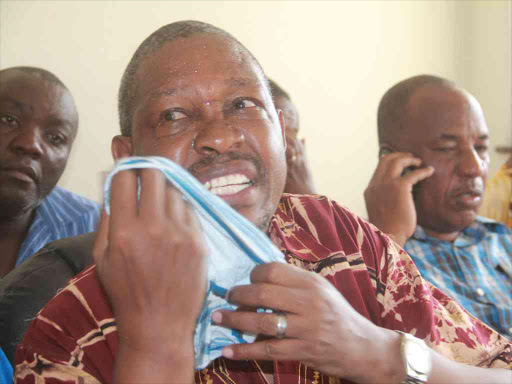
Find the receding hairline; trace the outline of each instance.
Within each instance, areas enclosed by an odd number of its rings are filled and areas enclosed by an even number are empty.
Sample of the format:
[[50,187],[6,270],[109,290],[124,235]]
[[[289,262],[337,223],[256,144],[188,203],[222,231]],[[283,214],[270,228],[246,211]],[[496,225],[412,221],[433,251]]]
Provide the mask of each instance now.
[[36,79],[58,87],[64,92],[61,97],[69,96],[72,104],[75,120],[74,122],[70,121],[73,127],[75,137],[79,126],[79,115],[77,107],[73,96],[67,87],[57,76],[50,72],[44,69],[36,67],[19,66],[17,67],[11,67],[4,69],[0,70],[0,80],[3,75],[9,74],[13,72],[18,72],[24,75],[30,76]]
[[459,87],[452,81],[437,76],[429,75],[419,75],[404,80],[396,84],[387,91],[381,99],[378,109],[377,117],[378,135],[379,143],[388,140],[398,133],[403,132],[406,128],[406,119],[408,115],[411,99],[421,90],[427,87],[431,87],[457,91],[464,93],[466,95],[471,95],[466,91]]
[[262,80],[268,88],[268,81],[261,65],[252,53],[238,40],[234,36],[220,28],[207,23],[191,20],[175,22],[164,26],[155,31],[144,40],[139,46],[132,57],[122,77],[118,98],[118,104],[121,133],[126,136],[130,136],[132,128],[132,118],[135,100],[135,95],[137,87],[137,75],[142,64],[156,52],[163,48],[166,44],[180,39],[184,40],[193,37],[202,35],[223,38],[245,55],[258,71]]
[[60,86],[69,92],[69,90],[67,87],[56,75],[49,71],[41,68],[36,67],[24,66],[18,66],[16,67],[11,67],[0,70],[0,77],[11,72],[19,72],[27,75],[32,76],[50,83],[55,84]]

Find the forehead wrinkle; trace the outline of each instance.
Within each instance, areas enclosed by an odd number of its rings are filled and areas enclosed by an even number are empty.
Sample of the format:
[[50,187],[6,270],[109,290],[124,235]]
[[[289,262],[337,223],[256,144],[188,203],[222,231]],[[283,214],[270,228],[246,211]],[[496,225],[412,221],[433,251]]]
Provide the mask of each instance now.
[[257,85],[258,81],[255,79],[246,78],[238,77],[231,77],[233,78],[226,79],[224,83],[229,86],[236,87],[240,87]]
[[169,89],[160,91],[156,91],[151,93],[149,98],[152,99],[163,97],[170,96],[174,94],[178,91],[178,88],[171,88]]

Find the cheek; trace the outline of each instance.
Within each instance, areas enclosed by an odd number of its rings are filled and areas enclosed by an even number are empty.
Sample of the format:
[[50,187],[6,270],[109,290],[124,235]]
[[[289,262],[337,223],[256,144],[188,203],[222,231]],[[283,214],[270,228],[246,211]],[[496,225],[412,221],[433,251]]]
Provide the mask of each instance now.
[[50,153],[42,164],[43,182],[46,184],[56,184],[65,169],[69,155],[69,150],[65,151],[58,151]]
[[191,135],[183,135],[183,136],[172,138],[165,138],[149,140],[139,147],[136,148],[136,152],[135,154],[143,156],[158,156],[167,158],[186,168],[193,162],[191,154],[193,153],[193,139]]
[[448,168],[437,166],[434,174],[426,180],[420,182],[417,195],[418,197],[418,201],[428,205],[431,209],[435,209],[440,206],[445,199],[446,194],[450,189],[451,181],[453,178]]
[[270,163],[271,168],[279,168],[281,162],[285,161],[285,149],[282,136],[280,130],[275,129],[272,127],[267,127],[267,129],[258,131],[258,132],[255,136],[255,140],[257,141],[260,152],[264,158],[264,162]]

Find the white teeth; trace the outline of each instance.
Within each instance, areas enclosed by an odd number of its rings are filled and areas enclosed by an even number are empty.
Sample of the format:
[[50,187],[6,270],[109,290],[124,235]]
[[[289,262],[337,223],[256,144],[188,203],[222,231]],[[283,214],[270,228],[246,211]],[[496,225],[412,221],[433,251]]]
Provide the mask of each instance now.
[[[217,188],[237,187],[251,182],[245,175],[241,174],[232,174],[230,175],[222,176],[211,180],[203,185],[213,192],[213,188]],[[232,192],[235,193],[237,192]]]
[[249,187],[251,185],[249,184],[239,184],[235,185],[231,185],[218,187],[212,187],[210,191],[214,194],[217,195],[229,195],[237,193]]

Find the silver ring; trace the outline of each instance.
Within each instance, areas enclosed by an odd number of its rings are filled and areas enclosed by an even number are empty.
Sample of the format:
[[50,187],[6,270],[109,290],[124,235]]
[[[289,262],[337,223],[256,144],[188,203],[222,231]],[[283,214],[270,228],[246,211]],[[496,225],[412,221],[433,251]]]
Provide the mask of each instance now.
[[276,335],[275,337],[279,339],[284,338],[287,327],[287,321],[286,314],[281,312],[276,312],[277,317],[277,321],[276,328],[277,328]]

